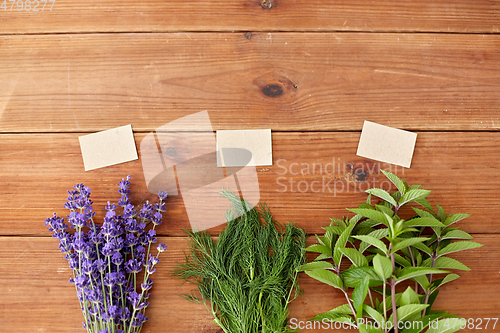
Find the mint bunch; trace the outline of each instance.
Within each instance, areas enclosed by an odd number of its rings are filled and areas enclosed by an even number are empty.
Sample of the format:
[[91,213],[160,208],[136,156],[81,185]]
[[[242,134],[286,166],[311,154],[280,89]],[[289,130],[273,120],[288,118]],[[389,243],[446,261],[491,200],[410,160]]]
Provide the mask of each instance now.
[[[322,237],[316,235],[318,243],[307,247],[307,251],[319,253],[317,258],[299,268],[309,276],[340,290],[344,295],[347,303],[329,311],[315,316],[312,320],[347,323],[362,333],[417,333],[424,332],[431,333],[454,332],[460,329],[460,325],[449,326],[449,322],[439,319],[458,317],[443,311],[436,311],[431,308],[442,286],[460,277],[449,270],[471,270],[458,260],[448,257],[449,254],[464,250],[476,248],[483,245],[469,241],[473,236],[453,226],[469,214],[446,214],[443,208],[437,204],[435,212],[427,199],[431,191],[422,189],[420,185],[409,186],[406,182],[390,172],[381,171],[393,184],[398,190],[391,194],[384,190],[376,188],[367,190],[368,196],[367,201],[356,208],[348,210],[356,214],[351,218],[333,219]],[[398,214],[404,206],[411,206],[414,216],[404,221]]]

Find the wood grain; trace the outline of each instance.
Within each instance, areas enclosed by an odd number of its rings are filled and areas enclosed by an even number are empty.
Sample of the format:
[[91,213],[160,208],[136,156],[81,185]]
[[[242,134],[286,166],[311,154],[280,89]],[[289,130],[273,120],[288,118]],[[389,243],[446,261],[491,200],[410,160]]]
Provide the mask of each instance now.
[[[16,331],[20,333],[47,332],[55,333],[82,332],[81,326],[82,316],[78,306],[74,287],[68,283],[71,273],[66,262],[57,248],[57,240],[46,237],[0,237],[0,328],[0,332],[5,333]],[[434,309],[446,310],[466,318],[498,317],[497,310],[500,306],[500,281],[497,273],[500,269],[500,260],[496,254],[500,251],[499,235],[475,235],[475,240],[485,245],[481,248],[454,255],[456,259],[463,261],[473,271],[460,273],[460,279],[443,287]],[[180,281],[168,275],[179,261],[183,261],[183,252],[187,244],[184,238],[168,237],[159,239],[168,245],[168,249],[163,255],[157,271],[153,277],[155,282],[152,292],[151,304],[147,313],[150,319],[143,329],[143,333],[162,332],[177,333],[190,333],[194,332],[215,333],[219,331],[203,305],[190,303],[177,295],[189,292],[192,287],[188,284],[180,285]],[[344,303],[343,297],[333,289],[303,275],[299,280],[305,293],[292,303],[290,317],[302,321],[308,320],[316,314],[326,311]],[[302,332],[321,332],[325,330],[305,330]],[[339,332],[353,332],[347,330]]]
[[[166,1],[56,0],[52,10],[34,11],[0,10],[0,333],[84,332],[74,288],[68,282],[71,272],[42,221],[55,211],[63,217],[66,192],[78,181],[92,188],[98,222],[103,218],[105,201],[117,199],[117,183],[123,176],[132,175],[132,201],[139,203],[156,198],[147,188],[142,163],[149,166],[156,147],[140,146],[145,136],[162,125],[207,109],[213,130],[265,128],[273,129],[273,166],[257,168],[259,190],[246,190],[268,204],[278,222],[293,221],[312,235],[365,198],[364,189],[374,186],[390,189],[378,171],[386,170],[433,191],[428,200],[442,205],[448,213],[467,212],[473,215],[457,224],[486,246],[455,255],[473,270],[454,283],[444,286],[435,306],[466,318],[496,318],[500,307],[499,209],[500,176],[498,158],[500,151],[500,2],[496,0],[343,1],[269,0],[170,0]],[[186,250],[185,228],[190,228],[186,190],[214,181],[213,156],[209,154],[188,164],[176,163],[176,181],[159,175],[149,189],[166,184],[183,195],[170,195],[164,220],[158,231],[168,246],[156,275],[153,298],[143,333],[221,333],[202,304],[192,304],[177,296],[190,291],[191,286],[167,276]],[[405,169],[356,157],[355,152],[364,119],[419,133],[411,169]],[[77,136],[132,123],[140,160],[85,173]],[[290,317],[302,321],[342,304],[345,299],[334,290],[304,275],[300,279],[304,294],[292,303]],[[164,157],[174,162],[200,148],[190,145]],[[198,131],[206,124],[193,122],[182,131]],[[191,133],[196,145],[207,145],[200,133]],[[202,205],[217,195],[211,192],[197,198]],[[239,174],[239,185],[254,183],[249,176]],[[225,168],[226,180],[240,170]],[[206,215],[222,208],[212,204]],[[223,224],[208,230],[215,236]],[[161,142],[161,149],[173,148]]]
[[[364,119],[403,129],[423,131],[498,131],[500,127],[499,97],[500,81],[499,35],[392,34],[356,33],[255,33],[250,36],[240,33],[151,34],[0,36],[0,132],[90,132],[132,123],[135,131],[150,131],[175,119],[207,109],[214,129],[229,129],[270,128],[274,131],[359,131]],[[199,130],[200,124],[194,122],[188,130]]]
[[[352,208],[365,201],[366,195],[362,191],[374,186],[390,190],[390,185],[381,175],[377,176],[379,168],[390,171],[405,179],[411,184],[420,184],[433,191],[429,199],[434,206],[438,202],[449,213],[469,213],[473,216],[458,223],[465,231],[477,233],[499,233],[500,227],[497,221],[500,211],[497,201],[500,188],[500,176],[498,162],[494,157],[500,152],[500,133],[419,133],[411,169],[405,169],[381,163],[364,164],[363,159],[355,155],[360,133],[348,132],[344,133],[273,133],[273,166],[257,168],[261,200],[269,205],[276,219],[281,222],[293,221],[311,233],[320,233],[330,218],[339,218],[348,213],[344,208]],[[0,150],[2,154],[0,161],[0,217],[0,235],[49,235],[42,221],[56,211],[61,217],[66,215],[63,205],[67,196],[66,192],[76,183],[83,183],[91,188],[98,221],[104,217],[104,206],[107,200],[118,200],[117,183],[129,173],[132,177],[132,201],[138,204],[147,200],[154,201],[155,195],[149,192],[144,179],[141,161],[147,158],[139,148],[145,134],[135,134],[140,159],[120,165],[84,172],[77,134],[0,134]],[[181,229],[190,227],[187,212],[181,195],[171,195],[168,200],[165,222],[157,231],[162,235],[177,236],[186,234]],[[344,164],[354,162],[356,168],[367,173],[367,182],[357,182],[351,177],[349,181],[332,179],[346,174],[350,169],[344,170]],[[224,200],[222,207],[217,208],[222,214],[227,206]],[[200,165],[205,170],[215,167]],[[210,231],[216,233],[221,228],[215,228]],[[240,178],[241,185],[247,178]]]
[[52,3],[48,3],[42,12],[43,1],[36,11],[17,11],[16,4],[11,10],[11,3],[7,2],[7,10],[1,9],[2,23],[0,32],[12,34],[30,33],[103,32],[225,31],[364,31],[457,32],[481,32],[490,33],[499,31],[500,7],[497,1],[478,0],[468,1],[452,0],[392,1],[378,1],[358,0],[335,2],[325,0],[317,1],[298,0],[294,1],[276,0],[234,0],[230,1],[208,0],[133,1],[129,0],[115,1],[110,0],[96,1],[69,0],[71,1],[56,1],[49,12]]

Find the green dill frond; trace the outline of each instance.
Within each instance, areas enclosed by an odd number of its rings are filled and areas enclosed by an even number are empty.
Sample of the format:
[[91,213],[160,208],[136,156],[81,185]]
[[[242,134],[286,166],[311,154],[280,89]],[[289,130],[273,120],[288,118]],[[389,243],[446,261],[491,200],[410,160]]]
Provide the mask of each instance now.
[[254,208],[230,192],[220,192],[233,204],[227,212],[229,219],[226,227],[215,242],[207,232],[188,232],[189,240],[189,251],[186,255],[185,263],[179,264],[173,275],[195,284],[197,288],[195,292],[201,296],[183,295],[188,300],[196,301],[201,300],[214,317],[214,321],[227,333],[281,333],[290,332],[287,328],[288,306],[291,301],[300,295],[297,277],[297,270],[305,261],[304,251],[306,235],[303,230],[291,224],[282,225],[273,220],[269,208],[264,204]]

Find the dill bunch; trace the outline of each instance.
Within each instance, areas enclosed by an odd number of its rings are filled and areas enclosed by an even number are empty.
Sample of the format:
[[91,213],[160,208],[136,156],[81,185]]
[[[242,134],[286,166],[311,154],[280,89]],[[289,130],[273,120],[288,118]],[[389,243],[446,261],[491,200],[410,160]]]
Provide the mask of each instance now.
[[232,207],[226,212],[227,226],[219,235],[217,242],[213,240],[207,232],[189,232],[189,251],[186,255],[185,263],[179,264],[173,275],[195,284],[198,292],[182,296],[188,300],[203,303],[214,317],[214,322],[227,333],[270,333],[291,332],[287,327],[288,304],[300,294],[297,277],[298,268],[306,261],[304,251],[306,235],[303,230],[291,224],[281,225],[274,221],[267,205],[261,204],[259,208],[246,209],[247,204],[232,193],[222,190],[221,194],[230,200]]

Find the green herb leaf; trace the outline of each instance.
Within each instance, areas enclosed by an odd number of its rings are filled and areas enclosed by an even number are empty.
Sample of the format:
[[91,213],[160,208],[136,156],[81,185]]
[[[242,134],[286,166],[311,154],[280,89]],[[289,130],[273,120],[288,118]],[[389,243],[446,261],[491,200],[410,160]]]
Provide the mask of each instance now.
[[448,226],[452,225],[454,223],[464,219],[470,216],[470,214],[458,213],[459,214],[455,214],[448,216],[444,222],[444,224],[446,224]]
[[411,189],[413,190],[408,190],[401,198],[398,203],[400,207],[408,203],[408,202],[416,200],[418,198],[429,196],[428,195],[432,192],[428,190],[416,189]]
[[376,247],[380,249],[384,254],[387,254],[388,250],[387,251],[387,246],[380,240],[374,237],[367,235],[361,235],[359,236],[353,236],[353,238],[358,239],[366,243]]
[[394,253],[394,256],[395,262],[404,267],[411,266],[411,262],[405,258],[400,255],[396,253]]
[[[422,311],[429,306],[426,304],[410,304],[408,305],[400,306],[397,310],[397,320],[399,321],[403,321],[407,318]],[[389,320],[390,321],[392,321],[392,314]]]
[[377,274],[380,278],[380,279],[385,280],[389,278],[392,274],[393,269],[392,268],[391,260],[388,258],[378,254],[372,259],[374,269]]
[[[455,259],[443,256],[438,258],[437,258],[434,263],[434,268],[449,269],[457,269],[461,270],[470,271],[470,268]],[[426,267],[430,267],[432,264],[432,258],[428,258],[421,264]]]
[[442,240],[449,239],[473,239],[473,237],[469,234],[468,233],[461,230],[451,230],[442,234]]
[[380,171],[394,184],[401,194],[402,195],[404,195],[407,190],[407,187],[404,181],[402,180],[394,174],[383,170]]
[[351,235],[351,233],[355,226],[355,223],[351,223],[353,224],[349,224],[337,240],[334,247],[333,256],[334,263],[338,266],[340,266],[340,264],[342,257],[342,253],[340,252],[340,248],[344,248],[348,240]]
[[326,246],[319,244],[313,244],[305,249],[306,251],[311,252],[321,253],[331,257],[332,253],[331,249],[330,249]]
[[[388,229],[386,228],[382,229],[378,229],[371,232],[367,235],[375,238],[378,240],[388,235]],[[360,252],[362,253],[372,244],[370,244],[366,242],[362,241],[358,247]]]
[[366,276],[368,276],[370,281],[369,283],[370,287],[380,286],[382,282],[376,272],[375,272],[373,267],[367,266],[369,267],[356,267],[350,268],[340,273],[342,277],[345,286],[349,287],[354,288],[358,287],[363,281]]
[[361,220],[361,219],[365,217],[364,216],[359,214],[357,214],[350,219],[349,220],[349,224],[355,224]]
[[345,228],[338,226],[327,226],[329,227],[325,227],[321,228],[327,231],[331,231],[330,232],[336,235],[341,235]]
[[378,197],[388,202],[394,206],[397,206],[397,202],[396,201],[389,193],[382,189],[374,188],[373,188],[365,191],[365,192]]
[[310,320],[311,321],[321,321],[325,319],[332,322],[349,323],[354,325],[355,324],[350,316],[329,311],[324,313],[317,315]]
[[426,209],[432,212],[433,210],[432,206],[430,204],[426,198],[425,197],[421,197],[414,200],[415,203],[419,204],[425,208]]
[[[408,287],[401,295],[400,301],[400,305],[419,304],[420,304],[420,302],[419,295],[410,287]],[[398,320],[400,320],[399,316],[398,315]]]
[[425,244],[421,243],[416,243],[418,244],[414,244],[413,247],[417,248],[417,249],[422,251],[429,255],[430,257],[433,253],[433,251],[428,247]]
[[397,275],[396,283],[398,283],[416,276],[428,274],[435,274],[450,273],[447,271],[424,267],[406,267],[401,270]]
[[412,227],[445,227],[445,225],[438,220],[433,217],[432,218],[426,217],[422,218],[416,218],[408,220],[404,222],[404,226],[405,228]]
[[391,253],[397,252],[398,251],[409,246],[411,246],[415,244],[424,242],[430,239],[428,238],[421,237],[418,237],[414,238],[406,238],[401,240],[396,244],[393,247]]
[[385,217],[384,213],[378,211],[374,209],[346,209],[357,214],[359,214],[363,216],[380,222],[386,225],[387,225],[387,221]]
[[394,211],[390,208],[386,206],[380,205],[376,205],[376,210],[380,211],[381,212],[386,214],[391,217],[394,216]]
[[335,321],[344,322],[350,322],[351,320],[352,319],[348,316],[344,316],[347,315],[352,315],[352,311],[349,305],[347,303],[321,314],[319,314],[312,318],[311,321],[320,321],[324,319]]
[[418,276],[414,276],[413,279],[414,280],[422,287],[424,291],[427,291],[429,289],[430,283],[428,277],[425,275],[420,275]]
[[452,224],[457,222],[470,216],[470,214],[460,213],[456,214],[454,214],[450,216],[447,217],[444,223],[446,226],[450,226]]
[[442,207],[438,204],[436,204],[436,205],[438,209],[437,214],[436,212],[437,217],[439,220],[444,222],[447,217],[447,215]]
[[469,249],[477,248],[482,246],[484,245],[475,242],[465,241],[459,241],[450,244],[443,248],[438,251],[438,256],[443,256],[443,255],[451,253]]
[[368,314],[368,316],[377,322],[382,325],[383,321],[384,323],[384,318],[382,313],[379,312],[368,304],[364,304],[363,306],[363,310]]
[[336,288],[341,289],[342,289],[343,285],[342,281],[338,275],[331,271],[323,269],[312,269],[314,270],[309,270],[305,271],[306,274],[315,279],[321,282],[329,285]]
[[447,283],[455,280],[459,278],[460,276],[456,274],[449,274],[443,279],[433,281],[433,285],[432,290],[436,290],[437,289],[443,285]]
[[435,216],[431,213],[427,211],[419,209],[415,207],[412,207],[412,208],[418,216],[422,217],[431,218],[435,218]]
[[314,262],[307,263],[298,268],[298,271],[303,271],[317,269],[334,269],[334,265],[329,262],[325,261],[312,261]]
[[353,290],[352,296],[353,306],[356,312],[356,319],[361,318],[362,318],[363,307],[364,301],[368,293],[369,285],[369,277],[365,276],[362,283],[357,287]]
[[357,267],[359,267],[368,266],[368,262],[364,255],[359,252],[358,250],[351,248],[339,248],[339,251],[345,256]]

